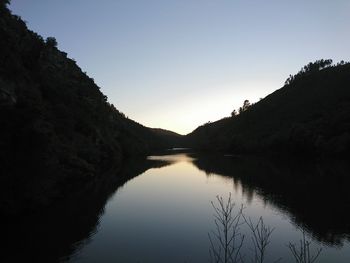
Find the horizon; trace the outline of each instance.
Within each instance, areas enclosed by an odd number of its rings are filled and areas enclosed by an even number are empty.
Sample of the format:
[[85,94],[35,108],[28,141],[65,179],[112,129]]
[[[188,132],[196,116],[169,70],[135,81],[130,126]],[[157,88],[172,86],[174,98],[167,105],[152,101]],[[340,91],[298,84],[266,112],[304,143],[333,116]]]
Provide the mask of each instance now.
[[119,1],[105,0],[103,4],[92,1],[76,1],[68,5],[63,3],[48,3],[42,0],[25,2],[12,0],[10,10],[27,22],[27,27],[45,38],[51,36],[57,39],[59,49],[68,53],[87,74],[92,77],[111,103],[128,117],[148,127],[166,129],[182,134],[187,134],[208,121],[215,121],[230,115],[233,109],[240,107],[245,99],[255,102],[282,87],[289,74],[294,74],[307,63],[319,59],[350,60],[350,37],[347,32],[347,26],[350,22],[350,3],[344,0],[333,3],[326,1],[318,1],[283,3],[275,1],[247,3],[243,1],[180,1]]

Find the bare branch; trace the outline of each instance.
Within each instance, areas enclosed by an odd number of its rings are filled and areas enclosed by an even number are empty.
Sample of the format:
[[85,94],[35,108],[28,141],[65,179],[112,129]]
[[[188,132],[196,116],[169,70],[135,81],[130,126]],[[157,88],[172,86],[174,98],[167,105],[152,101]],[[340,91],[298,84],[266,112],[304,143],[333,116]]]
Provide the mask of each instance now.
[[301,247],[297,248],[296,244],[292,243],[288,243],[288,247],[297,263],[314,263],[322,252],[322,248],[318,248],[315,253],[316,254],[311,254],[310,252],[310,248],[311,242],[307,240],[306,239],[305,231],[302,232],[303,235],[299,242]]

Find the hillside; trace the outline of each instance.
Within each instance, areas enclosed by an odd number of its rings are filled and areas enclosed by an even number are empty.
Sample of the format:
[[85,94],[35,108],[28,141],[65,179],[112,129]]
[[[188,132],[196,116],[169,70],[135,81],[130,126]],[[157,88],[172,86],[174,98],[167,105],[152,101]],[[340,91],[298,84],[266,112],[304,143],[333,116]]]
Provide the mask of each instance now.
[[202,150],[221,151],[236,153],[269,153],[273,152],[278,153],[322,155],[339,155],[349,154],[350,146],[350,64],[341,62],[334,66],[330,66],[331,60],[321,60],[309,64],[294,76],[290,76],[283,87],[260,101],[252,105],[238,115],[201,126],[185,137],[191,147]]
[[0,173],[0,210],[6,213],[15,213],[24,209],[32,209],[50,204],[54,200],[65,195],[68,188],[73,189],[75,184],[78,188],[111,166],[120,167],[123,160],[131,155],[145,154],[151,151],[171,147],[169,143],[174,134],[162,135],[127,118],[112,105],[91,78],[86,75],[72,59],[68,58],[66,53],[57,49],[57,41],[52,37],[45,40],[37,34],[29,30],[20,17],[11,14],[6,5],[6,1],[0,1]]
[[181,147],[185,144],[183,142],[184,136],[179,134],[172,131],[167,130],[159,128],[152,128],[152,130],[156,135],[162,139],[164,143],[169,147],[167,148]]

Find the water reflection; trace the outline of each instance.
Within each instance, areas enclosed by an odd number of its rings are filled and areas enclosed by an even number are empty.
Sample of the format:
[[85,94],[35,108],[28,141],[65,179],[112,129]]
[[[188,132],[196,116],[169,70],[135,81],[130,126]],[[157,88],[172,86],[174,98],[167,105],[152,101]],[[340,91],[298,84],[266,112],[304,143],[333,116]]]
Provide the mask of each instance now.
[[[82,189],[68,197],[66,202],[61,203],[43,214],[19,219],[15,222],[4,222],[3,238],[6,242],[0,257],[0,262],[138,262],[206,262],[208,258],[208,246],[207,233],[212,227],[212,214],[210,202],[215,196],[232,192],[235,202],[242,202],[251,207],[250,215],[257,218],[261,215],[268,218],[268,222],[280,227],[274,234],[278,242],[288,233],[293,236],[293,230],[288,221],[304,229],[318,240],[330,246],[341,246],[349,239],[350,229],[349,199],[348,188],[350,180],[348,176],[350,169],[347,163],[303,163],[290,160],[269,160],[258,158],[240,158],[232,156],[177,153],[163,155],[151,156],[147,159],[131,160],[121,172],[111,171]],[[327,256],[331,258],[338,252],[334,251]],[[348,244],[345,252],[350,255]],[[295,237],[299,239],[299,233],[294,233]],[[283,242],[281,246],[285,249]]]
[[345,240],[350,238],[350,202],[349,187],[350,179],[349,175],[350,167],[346,162],[325,162],[321,163],[309,162],[304,162],[293,160],[273,160],[254,158],[236,158],[232,157],[220,158],[214,155],[198,155],[194,163],[198,168],[204,171],[208,174],[213,173],[225,176],[230,177],[235,181],[235,185],[242,185],[243,192],[250,203],[254,195],[259,195],[264,201],[277,207],[287,213],[293,222],[309,232],[319,240],[328,244],[341,246]]
[[91,182],[79,191],[74,193],[48,211],[39,214],[18,218],[14,221],[8,222],[2,222],[3,229],[2,234],[3,240],[2,253],[0,253],[0,262],[62,262],[67,261],[81,248],[89,242],[91,237],[98,231],[99,221],[104,212],[104,208],[107,201],[116,190],[121,188],[130,179],[141,174],[152,167],[159,168],[168,165],[170,162],[162,161],[153,161],[142,159],[134,159],[128,161],[121,171],[117,171],[112,169],[98,179]]

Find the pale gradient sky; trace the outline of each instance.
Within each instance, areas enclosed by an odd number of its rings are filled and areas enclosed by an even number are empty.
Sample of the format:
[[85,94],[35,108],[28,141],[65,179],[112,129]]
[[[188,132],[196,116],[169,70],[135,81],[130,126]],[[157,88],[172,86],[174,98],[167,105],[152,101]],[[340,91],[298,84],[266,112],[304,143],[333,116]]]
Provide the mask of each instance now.
[[121,111],[131,118],[149,127],[159,127],[186,134],[207,121],[213,121],[229,115],[232,110],[242,105],[244,98],[254,102],[281,87],[290,73],[295,73],[306,63],[322,58],[331,58],[337,61],[350,59],[350,0],[160,0],[59,0],[13,0],[10,9],[26,21],[29,28],[45,37],[53,36],[57,39],[59,48],[76,60],[78,65],[92,77],[113,104]]

